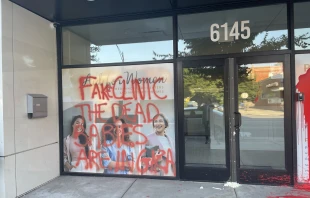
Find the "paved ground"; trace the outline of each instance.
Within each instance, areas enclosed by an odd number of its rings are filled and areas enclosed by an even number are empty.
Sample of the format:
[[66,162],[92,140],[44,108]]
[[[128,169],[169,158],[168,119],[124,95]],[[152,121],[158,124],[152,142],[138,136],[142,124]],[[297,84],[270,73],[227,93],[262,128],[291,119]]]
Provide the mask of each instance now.
[[305,198],[310,197],[310,192],[294,189],[292,187],[278,186],[246,185],[242,185],[238,188],[224,187],[222,183],[196,182],[147,179],[124,178],[106,177],[61,176],[41,187],[25,195],[24,198],[44,198],[48,197],[53,198],[116,198],[162,198],[164,197],[171,198],[237,198]]

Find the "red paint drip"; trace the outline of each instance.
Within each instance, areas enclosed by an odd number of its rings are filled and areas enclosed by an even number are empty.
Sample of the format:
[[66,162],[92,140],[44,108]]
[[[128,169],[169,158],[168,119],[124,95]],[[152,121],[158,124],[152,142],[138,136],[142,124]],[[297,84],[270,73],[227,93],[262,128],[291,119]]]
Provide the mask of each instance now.
[[269,196],[266,198],[309,198],[310,196],[310,194],[306,192],[302,191],[291,190],[293,191],[289,192],[288,192],[283,195],[279,196]]
[[310,192],[310,185],[308,184],[295,184],[294,187],[295,189],[302,190]]
[[307,191],[303,189],[297,189],[295,188],[281,196],[279,195],[274,196],[274,195],[266,197],[269,198],[309,198],[310,196],[310,194],[309,187]]
[[304,196],[296,195],[298,196],[291,195],[287,195],[289,196],[269,196],[266,198],[309,198],[309,196]]
[[[296,87],[300,93],[301,91],[304,95],[304,101],[300,101],[303,103],[304,107],[304,111],[305,119],[306,123],[310,124],[310,100],[307,98],[310,98],[310,90],[309,86],[310,76],[310,70],[308,69],[306,73],[302,75],[299,76],[299,81],[296,86]],[[310,141],[308,141],[308,154],[310,154]],[[308,127],[308,137],[310,137],[310,127]],[[310,163],[310,161],[308,163],[309,165]],[[308,156],[309,159],[310,160],[310,156],[309,158]]]
[[288,192],[283,195],[273,195],[266,197],[269,198],[309,198],[310,196],[310,185],[308,184],[298,184],[297,182],[297,178],[295,175],[295,182],[294,189]]
[[262,174],[258,176],[258,180],[263,184],[266,183],[277,183],[282,185],[280,186],[287,186],[289,185],[291,180],[290,175],[278,176],[271,176],[266,174]]

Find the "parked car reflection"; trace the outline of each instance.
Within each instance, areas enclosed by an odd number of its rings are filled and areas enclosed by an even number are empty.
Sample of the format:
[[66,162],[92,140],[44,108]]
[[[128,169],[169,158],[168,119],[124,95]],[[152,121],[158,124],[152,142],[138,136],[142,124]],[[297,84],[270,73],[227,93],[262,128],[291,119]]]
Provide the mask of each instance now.
[[[255,148],[260,145],[259,142],[270,142],[273,146],[269,149],[279,150],[279,148],[274,145],[274,141],[281,146],[283,143],[283,118],[283,112],[279,111],[274,111],[263,109],[258,109],[253,107],[245,109],[246,108],[238,108],[242,115],[242,125],[240,129],[240,139],[242,139],[241,148],[250,150],[254,149],[264,149],[262,148]],[[225,122],[224,109],[223,105],[213,104],[211,105],[205,105],[201,107],[188,107],[184,108],[184,132],[186,136],[204,136],[211,141],[211,146],[222,145],[222,149],[224,149],[225,137]],[[238,106],[242,107],[242,103]]]
[[214,141],[218,143],[225,143],[225,135],[224,110],[223,106],[216,104],[212,104],[210,105],[204,105],[200,107],[188,107],[184,108],[184,132],[186,136],[206,136],[206,143]]

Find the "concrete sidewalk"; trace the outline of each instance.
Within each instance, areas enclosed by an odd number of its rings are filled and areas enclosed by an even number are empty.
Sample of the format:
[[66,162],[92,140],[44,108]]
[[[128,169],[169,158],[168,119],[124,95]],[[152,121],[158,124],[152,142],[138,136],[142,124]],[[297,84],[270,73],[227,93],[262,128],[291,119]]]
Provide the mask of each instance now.
[[280,186],[247,185],[242,185],[237,188],[226,187],[221,183],[198,182],[150,179],[121,178],[109,177],[63,176],[62,176],[55,179],[43,186],[23,196],[25,198],[44,198],[48,197],[53,198],[130,198],[160,198],[164,197],[193,198],[256,198],[293,198],[305,198],[310,197],[310,192],[293,189],[292,187]]

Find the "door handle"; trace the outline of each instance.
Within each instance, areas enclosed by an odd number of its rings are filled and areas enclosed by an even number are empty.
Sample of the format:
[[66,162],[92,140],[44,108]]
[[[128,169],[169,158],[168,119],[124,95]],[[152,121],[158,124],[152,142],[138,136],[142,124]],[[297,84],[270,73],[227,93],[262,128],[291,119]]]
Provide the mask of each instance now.
[[239,127],[237,128],[241,127],[242,123],[242,117],[240,112],[234,112],[235,116],[236,123],[235,127]]

